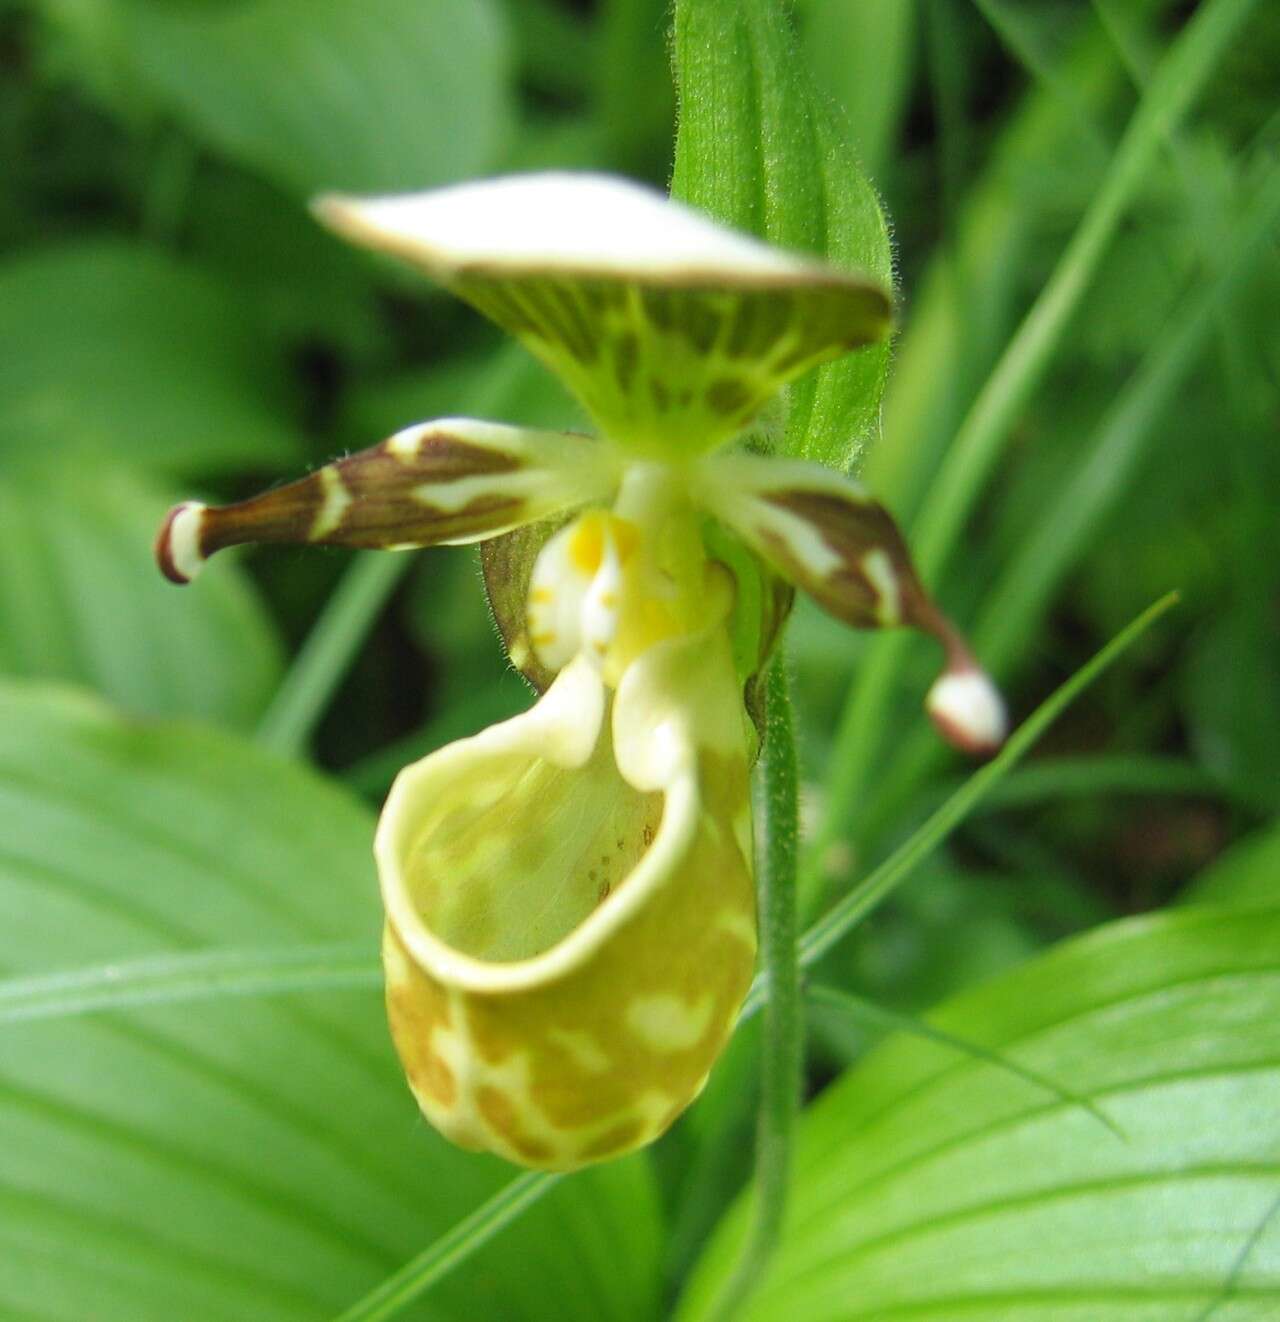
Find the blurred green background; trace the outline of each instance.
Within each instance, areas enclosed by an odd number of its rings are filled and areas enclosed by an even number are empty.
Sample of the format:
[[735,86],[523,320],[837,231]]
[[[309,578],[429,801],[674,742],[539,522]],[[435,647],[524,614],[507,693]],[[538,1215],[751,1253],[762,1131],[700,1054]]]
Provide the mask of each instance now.
[[[574,409],[538,367],[467,309],[419,280],[347,250],[310,221],[305,200],[320,189],[402,190],[521,167],[610,168],[666,183],[675,115],[663,4],[631,0],[589,6],[541,0],[215,0],[184,4],[48,0],[0,9],[0,244],[0,667],[9,674],[81,682],[131,714],[190,716],[251,730],[348,560],[343,552],[265,550],[176,593],[151,571],[147,543],[165,506],[177,497],[236,498],[430,415],[462,413],[528,423],[574,423]],[[1046,382],[1024,413],[939,597],[984,639],[1021,715],[1153,597],[1180,588],[1183,610],[1054,735],[1056,777],[1027,776],[1024,802],[982,816],[951,859],[869,932],[862,973],[893,998],[925,999],[1064,930],[1168,901],[1189,875],[1276,808],[1280,794],[1280,461],[1275,314],[1280,277],[1273,236],[1187,345],[1170,345],[1231,253],[1232,225],[1275,157],[1280,22],[1264,13],[1223,63],[1200,110],[1171,146],[1107,254]],[[1145,73],[1188,5],[813,1],[798,8],[805,55],[841,114],[895,225],[902,325],[881,437],[862,473],[908,524],[962,416],[1093,196]],[[527,701],[494,642],[469,550],[417,554],[318,732],[316,756],[375,801],[401,762]],[[899,704],[851,829],[863,862],[912,824],[956,765],[921,750],[917,701],[935,657],[923,644],[894,688]],[[789,634],[800,678],[807,776],[818,795],[829,736],[864,643],[802,605]],[[1034,534],[1075,511],[1084,527],[1063,527],[1049,575],[1009,637],[994,593],[1035,550]]]
[[[531,360],[455,299],[338,243],[309,219],[306,200],[320,190],[399,191],[514,169],[561,167],[617,170],[666,186],[671,169],[675,107],[663,0],[0,0],[0,674],[88,689],[126,719],[92,717],[41,687],[6,685],[10,744],[58,785],[66,722],[146,741],[149,717],[183,718],[290,747],[276,696],[290,664],[353,558],[339,551],[271,550],[222,559],[191,589],[175,591],[153,569],[149,540],[176,498],[236,499],[427,416],[458,413],[531,424],[574,425],[575,408]],[[1280,138],[1280,12],[1262,3],[1160,155],[1099,261],[1046,379],[1025,407],[935,595],[968,628],[1022,717],[1145,605],[1175,587],[1184,604],[1105,677],[952,841],[828,961],[827,979],[912,1012],[1098,922],[1175,903],[1193,880],[1210,891],[1235,871],[1260,898],[1280,890],[1280,334],[1280,258],[1273,205]],[[901,324],[882,426],[860,472],[909,528],[965,415],[1099,190],[1157,59],[1197,6],[1168,0],[805,0],[794,7],[802,59],[839,114],[894,223]],[[495,641],[471,550],[398,556],[366,635],[309,749],[319,766],[375,809],[399,765],[529,702]],[[925,643],[905,649],[868,763],[821,868],[828,896],[888,854],[965,774],[924,729],[918,706],[937,659]],[[796,674],[807,812],[820,815],[833,730],[872,647],[801,603],[787,634]],[[683,1209],[664,1250],[669,1291],[746,1170],[744,1147],[721,1144],[705,1206],[680,1194],[708,1120],[695,1117],[657,1152],[658,1197]],[[76,953],[57,934],[98,922],[79,912],[3,944],[8,971],[47,971],[133,949],[106,936]],[[814,1011],[813,1088],[863,1053],[873,1030]],[[721,1101],[749,1071],[746,1037],[720,1079]],[[744,1136],[751,1115],[739,1104],[712,1127]],[[488,1166],[455,1199],[463,1209],[499,1174]],[[181,816],[156,768],[156,814]],[[426,1233],[418,1226],[386,1253],[391,1265]],[[36,875],[30,859],[8,863],[10,879]],[[287,794],[271,827],[289,836]],[[169,884],[149,859],[147,887]]]

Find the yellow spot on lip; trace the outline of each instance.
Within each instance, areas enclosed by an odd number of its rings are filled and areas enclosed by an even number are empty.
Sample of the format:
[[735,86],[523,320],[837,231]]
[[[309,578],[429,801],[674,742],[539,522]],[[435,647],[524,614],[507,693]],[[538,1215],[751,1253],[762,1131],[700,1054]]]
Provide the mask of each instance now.
[[551,588],[543,587],[534,587],[530,593],[530,601],[534,603],[545,604],[549,604],[553,602],[555,598],[555,593]]
[[677,995],[670,993],[658,993],[634,998],[626,1010],[626,1023],[633,1033],[652,1050],[660,1052],[689,1050],[700,1042],[710,1022],[713,998],[707,994],[694,1005],[690,1005]]
[[613,1068],[611,1058],[600,1046],[595,1037],[585,1030],[554,1027],[548,1031],[548,1040],[555,1046],[565,1051],[579,1069],[589,1073],[602,1074]]
[[531,635],[531,642],[538,647],[545,647],[553,644],[556,640],[556,635],[552,632]]

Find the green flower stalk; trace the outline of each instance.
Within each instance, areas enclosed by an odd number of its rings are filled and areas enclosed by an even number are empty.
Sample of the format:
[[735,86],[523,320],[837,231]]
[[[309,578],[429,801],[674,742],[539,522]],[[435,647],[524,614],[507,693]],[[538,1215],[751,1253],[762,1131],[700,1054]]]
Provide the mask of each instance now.
[[896,525],[856,482],[823,466],[754,452],[742,438],[786,384],[817,364],[883,338],[891,326],[890,296],[874,281],[726,230],[658,194],[610,176],[547,174],[504,178],[400,198],[322,198],[316,213],[341,234],[417,266],[511,332],[563,379],[593,417],[599,436],[529,430],[456,417],[420,423],[292,484],[222,509],[188,501],[171,512],[157,540],[158,563],[172,581],[187,582],[215,550],[255,541],[395,549],[481,541],[536,523],[550,532],[533,558],[498,554],[487,563],[490,592],[513,662],[547,687],[531,711],[435,752],[401,772],[382,812],[375,848],[387,921],[384,948],[390,1026],[411,1087],[425,1115],[451,1140],[539,1168],[570,1169],[650,1143],[692,1102],[732,1030],[751,977],[757,947],[748,774],[757,743],[745,695],[775,639],[796,585],[853,628],[913,626],[941,642],[946,664],[926,703],[943,735],[969,752],[991,751],[1005,735],[1002,703],[963,641],[923,590]]

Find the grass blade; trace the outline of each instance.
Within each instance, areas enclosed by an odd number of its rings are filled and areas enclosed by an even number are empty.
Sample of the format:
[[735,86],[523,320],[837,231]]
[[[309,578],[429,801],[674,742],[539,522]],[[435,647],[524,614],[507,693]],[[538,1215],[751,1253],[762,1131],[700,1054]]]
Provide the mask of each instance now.
[[843,989],[824,985],[813,985],[806,989],[806,997],[811,1004],[878,1029],[911,1034],[999,1067],[1054,1096],[1058,1100],[1086,1111],[1117,1138],[1128,1142],[1128,1136],[1105,1111],[1088,1097],[1075,1093],[1048,1077],[1024,1066],[1000,1052],[937,1028],[926,1020],[891,1010]]
[[[1272,169],[1259,185],[1252,201],[1216,259],[1216,276],[1191,290],[1100,423],[1066,486],[1021,544],[987,594],[980,621],[972,632],[975,649],[996,676],[1006,673],[1026,638],[1031,636],[1057,589],[1103,523],[1119,505],[1159,433],[1158,424],[1218,327],[1223,311],[1249,274],[1257,269],[1257,259],[1280,219],[1280,169]],[[942,751],[929,731],[919,730],[900,746],[892,771],[866,809],[862,823],[863,839],[874,838],[880,826],[913,797],[929,769],[939,764]]]
[[0,982],[0,1025],[49,1018],[62,1018],[153,1005],[240,996],[270,996],[302,991],[380,987],[382,976],[377,956],[364,948],[342,945],[306,945],[296,948],[253,950],[240,949],[187,952]]
[[1002,750],[993,760],[974,774],[895,852],[806,931],[801,943],[801,962],[806,968],[827,952],[870,911],[891,893],[930,852],[956,828],[987,793],[1007,775],[1069,704],[1153,624],[1176,604],[1179,595],[1172,592],[1148,608],[1057,690],[1012,734]]
[[530,1171],[516,1178],[466,1218],[340,1316],[334,1322],[381,1322],[394,1316],[462,1261],[485,1244],[554,1186],[561,1177],[558,1173]]
[[[1164,146],[1255,7],[1257,0],[1207,0],[1196,12],[1159,65],[1122,138],[1101,185],[1051,275],[973,403],[945,457],[916,524],[914,542],[917,561],[926,579],[935,578],[946,562],[1024,404],[1041,382],[1120,224]],[[904,640],[895,634],[878,641],[849,696],[832,752],[828,812],[802,867],[802,899],[820,889],[822,854],[840,835],[838,821],[846,806],[857,801],[866,784],[871,762],[880,746],[890,695],[899,673]]]
[[304,749],[371,626],[412,562],[411,555],[403,553],[365,552],[356,555],[326,604],[259,725],[257,733],[261,743],[280,752],[294,754]]

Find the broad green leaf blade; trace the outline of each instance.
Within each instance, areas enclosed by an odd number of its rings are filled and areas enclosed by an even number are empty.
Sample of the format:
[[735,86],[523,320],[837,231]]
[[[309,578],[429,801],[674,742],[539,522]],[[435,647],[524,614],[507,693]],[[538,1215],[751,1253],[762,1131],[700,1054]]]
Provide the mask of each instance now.
[[148,537],[173,499],[119,467],[50,461],[0,470],[0,673],[24,677],[74,681],[92,687],[132,715],[196,717],[234,725],[249,725],[263,711],[281,677],[281,648],[277,633],[246,577],[235,566],[198,584],[190,593],[176,593],[156,574]]
[[1225,852],[1195,878],[1181,897],[1185,901],[1198,904],[1237,905],[1243,907],[1280,907],[1280,821],[1249,834]]
[[[1268,1318],[1280,1305],[1280,1226],[1267,1221],[1280,1189],[1280,1019],[1280,913],[1205,909],[1112,924],[949,1003],[932,1021],[939,1027],[996,1049],[1094,1099],[1130,1140],[1108,1138],[1091,1117],[992,1066],[917,1040],[895,1037],[831,1087],[806,1116],[787,1238],[743,1322],[802,1317],[808,1322],[904,1317],[923,1322],[1198,1322],[1219,1299],[1216,1321]],[[679,1317],[700,1318],[743,1226],[740,1207],[708,1253]]]
[[[357,362],[373,361],[385,348],[388,331],[378,303],[382,275],[359,253],[336,243],[290,195],[270,181],[232,166],[200,163],[176,224],[185,252],[238,287],[267,331],[289,350],[319,341]],[[196,147],[173,131],[182,148],[196,155]]]
[[[773,0],[680,0],[675,11],[674,51],[681,104],[672,194],[722,221],[786,247],[823,255],[834,265],[863,272],[887,288],[892,288],[892,256],[886,220],[874,191],[801,67],[780,5]],[[888,364],[888,342],[836,360],[791,387],[783,452],[847,469],[878,430],[878,410]]]
[[[103,1015],[4,1024],[0,1036],[0,1317],[93,1317],[96,1322],[193,1322],[255,1318],[328,1322],[511,1179],[510,1167],[451,1149],[422,1123],[392,1056],[376,990],[299,990],[291,997],[152,1004]],[[69,690],[0,685],[0,965],[12,976],[178,952],[361,942],[375,958],[379,919],[370,849],[372,820],[354,800],[311,773],[232,738],[196,727],[130,724]],[[439,1286],[415,1318],[538,1320],[550,1297],[568,1319],[647,1319],[654,1315],[656,1212],[646,1164],[634,1161],[567,1182],[493,1246]]]
[[283,465],[299,456],[300,440],[286,422],[283,366],[256,333],[250,309],[233,290],[204,272],[150,248],[114,240],[97,240],[15,257],[0,266],[0,461],[21,453],[88,452],[170,473],[224,471],[248,464],[259,470]]
[[311,945],[264,948],[227,948],[114,962],[94,967],[0,980],[0,1024],[25,1020],[86,1015],[156,1003],[169,1004],[237,996],[282,996],[309,989],[378,988],[381,984],[381,963],[362,946],[343,943],[316,943]]
[[490,0],[366,0],[358,6],[343,0],[250,0],[233,6],[180,7],[128,2],[126,28],[140,76],[157,101],[168,106],[190,131],[224,154],[304,196],[325,188],[395,192],[483,172],[494,164],[510,130],[508,50],[501,17]]

